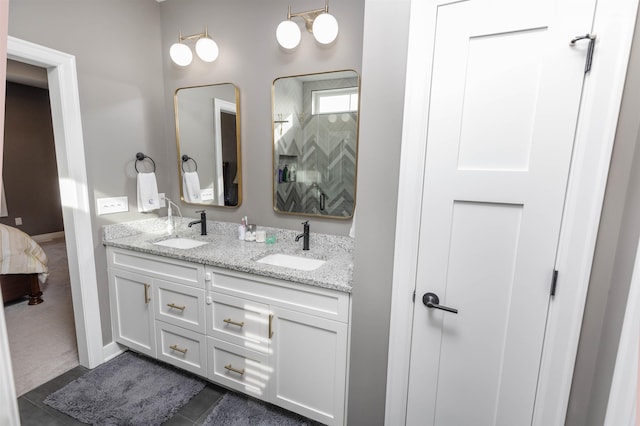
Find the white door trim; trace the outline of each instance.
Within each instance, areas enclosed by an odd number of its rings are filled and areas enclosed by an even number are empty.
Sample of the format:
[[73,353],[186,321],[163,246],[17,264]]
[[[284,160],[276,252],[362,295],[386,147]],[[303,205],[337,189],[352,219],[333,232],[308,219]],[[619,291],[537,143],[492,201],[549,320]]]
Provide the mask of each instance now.
[[92,368],[104,362],[101,322],[99,311],[98,294],[94,255],[93,235],[88,192],[75,57],[71,55],[9,36],[7,42],[7,58],[42,67],[47,69],[61,199],[69,264],[69,270],[79,356],[81,365]]
[[[0,309],[0,360],[3,360],[0,364],[0,425],[18,425],[20,417],[16,400],[16,392],[9,348],[8,338],[4,313],[4,309]],[[0,300],[3,298],[0,294]]]
[[[557,296],[550,305],[533,425],[564,424],[597,233],[625,78],[639,0],[612,0],[598,3],[593,28],[584,30],[598,35],[592,71],[586,78],[581,104],[556,267],[560,272]],[[428,108],[436,17],[436,9],[431,2],[412,0],[411,7],[405,99],[396,232],[387,377],[385,425],[405,424],[411,341],[413,304],[412,295],[415,287],[418,244],[422,199],[415,194],[422,194],[426,145]]]

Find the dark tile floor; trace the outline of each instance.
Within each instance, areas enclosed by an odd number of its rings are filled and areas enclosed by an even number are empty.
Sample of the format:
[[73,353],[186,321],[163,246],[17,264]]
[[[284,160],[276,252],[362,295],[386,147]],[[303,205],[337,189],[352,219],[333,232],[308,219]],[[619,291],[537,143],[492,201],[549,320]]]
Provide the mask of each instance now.
[[[51,393],[59,389],[88,371],[85,367],[79,366],[57,377],[35,389],[19,397],[18,402],[22,426],[47,426],[80,425],[84,424],[44,404],[43,400]],[[194,397],[164,424],[174,426],[188,426],[201,425],[211,411],[226,391],[208,382],[204,389]]]

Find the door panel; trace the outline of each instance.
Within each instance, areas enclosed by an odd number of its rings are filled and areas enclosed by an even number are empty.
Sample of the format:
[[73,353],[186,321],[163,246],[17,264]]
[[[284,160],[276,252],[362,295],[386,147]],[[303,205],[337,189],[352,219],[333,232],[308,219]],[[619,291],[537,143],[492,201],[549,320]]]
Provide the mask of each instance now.
[[113,324],[114,340],[124,344],[141,353],[154,357],[156,356],[153,311],[151,296],[152,278],[113,268],[110,275],[110,283],[111,311]]
[[[437,14],[429,112],[424,185],[417,278],[407,424],[462,425],[518,425],[531,423],[549,299],[549,288],[554,265],[583,78],[584,56],[568,46],[572,36],[589,31],[590,18],[570,10],[578,5],[569,1],[494,1],[475,0],[437,5]],[[419,301],[426,292],[437,293],[441,304],[460,310],[457,314],[427,307]],[[594,6],[590,0],[581,10]]]

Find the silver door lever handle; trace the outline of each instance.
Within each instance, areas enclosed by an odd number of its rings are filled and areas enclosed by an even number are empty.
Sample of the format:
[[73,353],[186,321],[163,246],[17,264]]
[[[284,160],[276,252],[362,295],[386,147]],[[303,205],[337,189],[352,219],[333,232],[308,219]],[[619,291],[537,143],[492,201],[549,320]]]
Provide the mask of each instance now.
[[439,305],[440,300],[436,294],[428,292],[424,294],[422,300],[424,305],[429,308],[433,308],[442,310],[456,314],[459,313],[457,309],[445,306]]

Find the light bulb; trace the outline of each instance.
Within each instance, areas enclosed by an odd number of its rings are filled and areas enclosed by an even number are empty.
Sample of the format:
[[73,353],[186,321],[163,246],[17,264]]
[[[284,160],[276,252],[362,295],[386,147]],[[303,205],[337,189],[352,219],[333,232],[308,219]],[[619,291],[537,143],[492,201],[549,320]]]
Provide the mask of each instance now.
[[170,56],[174,63],[180,66],[185,66],[189,65],[192,61],[193,55],[189,47],[184,44],[180,43],[174,43],[170,49]]
[[203,61],[208,62],[212,62],[216,60],[218,56],[219,52],[219,48],[215,41],[208,37],[204,37],[197,40],[195,47],[196,53]]
[[277,28],[276,33],[276,37],[278,42],[283,48],[288,49],[292,49],[298,46],[300,42],[301,38],[301,32],[299,26],[291,20],[285,20],[280,23]]
[[317,42],[324,44],[329,44],[333,42],[336,38],[338,34],[338,24],[337,20],[333,16],[328,13],[322,13],[315,18],[313,22],[312,29],[313,34]]

